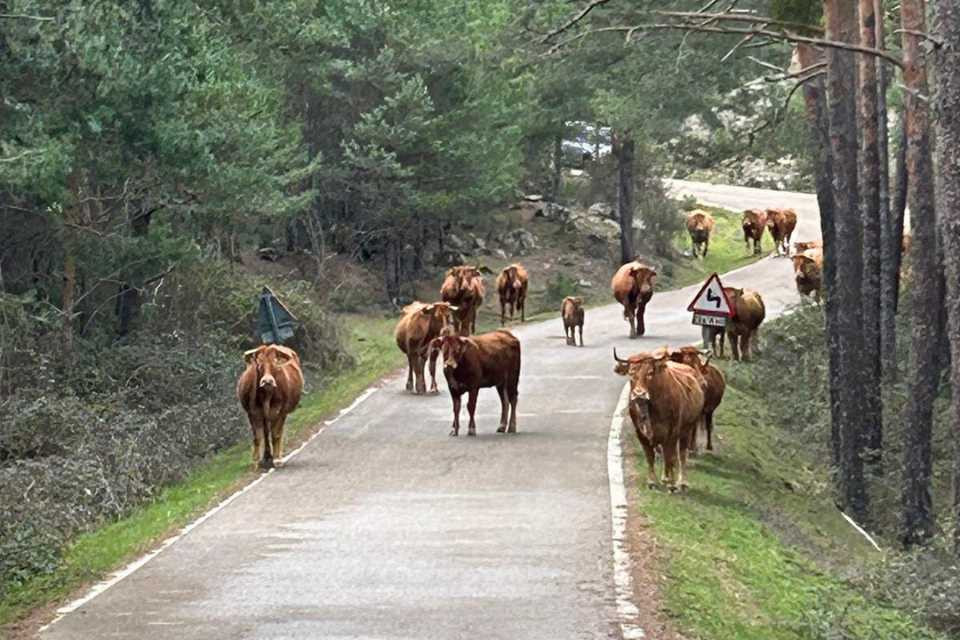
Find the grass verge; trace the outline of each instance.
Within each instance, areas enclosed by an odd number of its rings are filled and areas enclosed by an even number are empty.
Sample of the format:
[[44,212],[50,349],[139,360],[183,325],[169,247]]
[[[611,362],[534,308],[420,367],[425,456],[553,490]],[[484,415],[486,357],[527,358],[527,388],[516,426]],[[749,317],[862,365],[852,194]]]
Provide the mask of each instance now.
[[[244,442],[222,451],[192,472],[181,482],[163,489],[155,500],[140,507],[123,519],[108,523],[77,538],[66,551],[58,568],[51,573],[36,577],[10,590],[0,605],[0,630],[7,629],[36,609],[51,605],[149,550],[231,493],[258,477],[251,469],[249,444]],[[350,349],[356,360],[355,366],[325,380],[318,390],[305,396],[298,410],[290,416],[286,431],[288,451],[309,436],[316,424],[347,405],[369,385],[399,367],[403,358],[393,342],[393,328],[397,318],[344,317],[350,332]]]
[[[683,257],[670,263],[668,278],[661,284],[665,287],[676,288],[704,281],[713,273],[721,274],[750,264],[767,255],[756,256],[746,250],[743,240],[743,232],[741,226],[741,213],[725,209],[698,205],[697,208],[709,212],[715,220],[715,228],[710,240],[708,253],[704,259]],[[674,246],[678,253],[691,250],[690,238],[685,229],[675,241]]]
[[[878,554],[845,522],[830,501],[828,491],[812,489],[823,475],[815,466],[798,459],[787,459],[777,445],[761,399],[746,389],[729,386],[716,417],[717,452],[694,460],[689,478],[691,490],[681,497],[640,488],[639,509],[661,547],[667,578],[662,588],[666,611],[684,635],[702,640],[905,639],[947,638],[925,628],[918,620],[886,603],[867,598],[855,582],[856,569],[880,559]],[[645,463],[638,456],[638,480],[645,480]]]

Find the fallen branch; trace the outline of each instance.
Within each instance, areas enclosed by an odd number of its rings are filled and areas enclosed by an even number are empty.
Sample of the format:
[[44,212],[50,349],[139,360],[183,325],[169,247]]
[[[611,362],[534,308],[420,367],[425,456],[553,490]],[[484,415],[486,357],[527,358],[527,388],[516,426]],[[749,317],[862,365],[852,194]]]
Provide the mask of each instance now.
[[851,518],[841,510],[840,513],[845,520],[856,530],[867,539],[868,542],[878,551],[883,552],[872,536],[861,527]]

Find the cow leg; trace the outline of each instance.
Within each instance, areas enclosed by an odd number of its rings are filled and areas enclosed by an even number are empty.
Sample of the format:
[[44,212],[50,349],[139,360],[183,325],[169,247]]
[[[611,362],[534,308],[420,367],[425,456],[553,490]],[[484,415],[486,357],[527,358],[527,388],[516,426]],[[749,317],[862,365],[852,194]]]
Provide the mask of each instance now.
[[506,431],[508,422],[509,412],[509,407],[510,407],[505,385],[500,385],[496,387],[501,403],[501,414],[500,423],[497,432],[502,433]]
[[636,332],[638,337],[645,335],[645,327],[644,320],[645,308],[646,302],[641,302],[637,305],[636,318],[637,324],[637,328]]
[[582,347],[584,346],[583,341],[583,328],[582,324],[580,325],[579,326],[579,336],[580,346]]
[[524,298],[520,300],[518,304],[521,315],[521,322],[525,324],[525,296]]
[[[686,479],[686,468],[688,460],[688,450],[687,443],[682,440],[678,442],[679,456],[679,460],[676,485],[681,491],[685,491],[688,487]],[[699,427],[699,420],[691,431],[690,439],[695,440],[698,427]]]
[[501,298],[500,302],[501,312],[501,326],[505,325],[506,304],[505,303],[503,299]]
[[712,441],[713,419],[713,411],[709,411],[704,414],[704,422],[706,434],[707,441],[706,448],[707,451],[713,451]]
[[672,493],[677,490],[677,461],[679,446],[679,438],[674,438],[672,443],[662,445],[662,451],[664,459],[664,482]]
[[704,242],[703,251],[702,256],[705,258],[708,252],[709,244],[709,236]]
[[283,455],[283,438],[286,416],[282,416],[274,422],[271,430],[272,438],[272,451],[276,466],[280,466]]
[[731,350],[733,361],[740,361],[740,352],[738,336],[736,334],[730,333],[729,336],[729,342]]
[[253,437],[252,452],[252,460],[254,471],[258,470],[260,461],[262,456],[263,442],[263,436],[264,430],[260,423],[260,421],[251,416],[249,419]]
[[507,433],[516,433],[517,419],[518,385],[519,369],[516,373],[517,377],[508,381],[507,390],[508,398],[510,402],[511,410],[509,424],[507,431]]
[[627,309],[625,315],[630,325],[630,338],[632,339],[637,337],[635,321],[634,310],[632,309]]
[[407,355],[408,363],[408,376],[406,384],[406,391],[411,392],[414,390],[414,354],[408,351]]
[[750,333],[746,333],[739,336],[740,348],[740,359],[743,361],[748,361],[750,358]]
[[469,390],[468,403],[469,422],[468,427],[468,436],[476,436],[475,413],[479,389],[480,388],[473,388]]
[[451,389],[451,395],[453,403],[453,417],[454,415],[452,429],[449,435],[453,437],[457,437],[459,432],[459,418],[461,406],[461,392],[457,391],[456,392]]
[[653,489],[657,487],[658,483],[655,466],[656,457],[654,448],[644,435],[641,435],[641,430],[635,426],[639,440],[644,451],[647,464],[647,484],[648,488]]
[[425,367],[426,364],[424,354],[416,350],[414,358],[415,372],[414,370],[415,382],[415,390],[416,394],[426,394]]
[[439,353],[439,350],[431,348],[429,356],[429,370],[431,378],[431,384],[430,393],[439,393],[436,375],[436,366]]

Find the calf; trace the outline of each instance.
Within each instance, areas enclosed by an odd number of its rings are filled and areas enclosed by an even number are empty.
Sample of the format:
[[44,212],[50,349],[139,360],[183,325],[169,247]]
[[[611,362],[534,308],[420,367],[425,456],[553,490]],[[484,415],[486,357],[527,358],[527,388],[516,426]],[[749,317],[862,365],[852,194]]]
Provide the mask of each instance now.
[[695,259],[698,255],[698,247],[702,247],[701,257],[706,257],[708,250],[710,236],[715,226],[715,222],[713,218],[708,212],[701,210],[693,210],[688,214],[686,222],[687,229],[691,239],[692,250],[692,254]]
[[[421,394],[426,393],[424,370],[431,342],[440,335],[441,330],[453,323],[453,314],[457,312],[458,308],[444,301],[430,304],[415,302],[403,308],[403,314],[395,329],[395,339],[398,346],[408,358],[408,377],[405,390]],[[436,352],[429,353],[431,382],[431,393],[438,393],[436,378]]]
[[482,305],[485,294],[485,287],[482,275],[477,267],[461,265],[448,270],[441,288],[441,300],[459,308],[455,315],[455,324],[457,331],[462,335],[467,336],[476,331],[476,318],[478,309]]
[[781,255],[781,249],[783,255],[789,255],[789,243],[797,223],[797,214],[791,209],[767,209],[767,226],[774,241],[776,255]]
[[579,327],[580,342],[580,346],[583,347],[583,332],[584,316],[583,299],[580,297],[574,297],[568,296],[563,301],[561,307],[561,312],[567,345],[576,346],[575,332]]
[[521,361],[520,341],[508,331],[499,330],[472,337],[449,335],[442,336],[439,340],[444,366],[444,372],[452,397],[454,418],[450,435],[456,437],[459,432],[459,417],[462,393],[468,392],[468,409],[469,415],[468,436],[476,436],[475,412],[478,393],[481,388],[496,387],[501,401],[501,418],[498,432],[515,433],[518,389]]
[[704,416],[704,382],[702,376],[690,366],[670,361],[666,353],[638,354],[637,361],[627,365],[631,388],[629,412],[647,461],[649,488],[657,487],[655,458],[657,447],[661,449],[664,461],[664,481],[671,491],[687,488],[685,473],[689,444]]
[[501,310],[501,325],[505,324],[506,308],[509,306],[511,320],[513,320],[515,308],[521,312],[521,322],[525,322],[525,302],[528,286],[528,273],[521,264],[513,264],[504,268],[498,276],[496,281]]
[[794,254],[798,254],[811,249],[822,249],[823,245],[821,240],[815,240],[813,241],[797,242],[793,242]]
[[753,255],[760,255],[762,248],[762,236],[767,224],[766,213],[760,210],[751,209],[745,211],[743,215],[741,225],[743,230],[746,247],[749,253],[751,240],[753,241]]
[[800,254],[794,255],[792,259],[794,268],[797,291],[802,295],[814,294],[818,302],[822,296],[822,252],[817,249],[810,249]]
[[761,296],[753,290],[725,287],[724,290],[734,307],[735,315],[727,321],[726,332],[731,348],[734,360],[749,360],[752,345],[755,350],[758,333],[758,329],[765,317],[765,307]]
[[282,458],[283,435],[286,416],[297,407],[303,391],[303,379],[299,357],[292,349],[278,345],[265,345],[243,353],[246,367],[237,382],[236,393],[242,407],[246,411],[253,435],[252,455],[254,468],[269,469]]
[[[712,451],[713,414],[721,403],[725,390],[725,377],[721,370],[709,363],[709,356],[705,357],[696,347],[686,346],[670,351],[670,360],[687,365],[696,370],[703,377],[705,384],[704,393],[703,424],[707,438],[706,450]],[[690,451],[695,453],[697,449],[697,434],[695,430],[691,435],[689,446]]]
[[646,305],[652,297],[657,272],[652,268],[638,261],[633,261],[621,266],[613,277],[611,284],[612,291],[615,298],[624,308],[624,318],[630,323],[630,337],[635,338],[645,334],[644,314]]

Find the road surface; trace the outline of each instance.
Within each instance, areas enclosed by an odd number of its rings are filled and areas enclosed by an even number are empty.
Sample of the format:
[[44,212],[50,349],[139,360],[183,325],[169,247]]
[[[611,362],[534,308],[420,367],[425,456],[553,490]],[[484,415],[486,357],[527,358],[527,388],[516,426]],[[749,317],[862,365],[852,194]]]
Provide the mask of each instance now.
[[[480,393],[477,438],[450,438],[450,396],[414,397],[403,392],[404,376],[395,377],[315,438],[301,453],[134,572],[49,626],[42,635],[47,640],[252,638],[275,639],[591,639],[620,637],[613,584],[610,499],[606,458],[608,429],[624,380],[612,374],[612,346],[625,353],[697,341],[700,335],[685,309],[696,288],[656,293],[647,309],[648,336],[632,341],[618,306],[589,310],[585,326],[585,348],[566,347],[560,318],[515,329],[523,348],[517,435],[495,434],[500,413],[495,392]],[[674,182],[674,189],[732,209],[769,206],[796,208],[802,222],[795,239],[819,238],[813,196]],[[769,318],[796,301],[789,261],[766,259],[725,276],[725,285],[750,286],[764,294]]]

